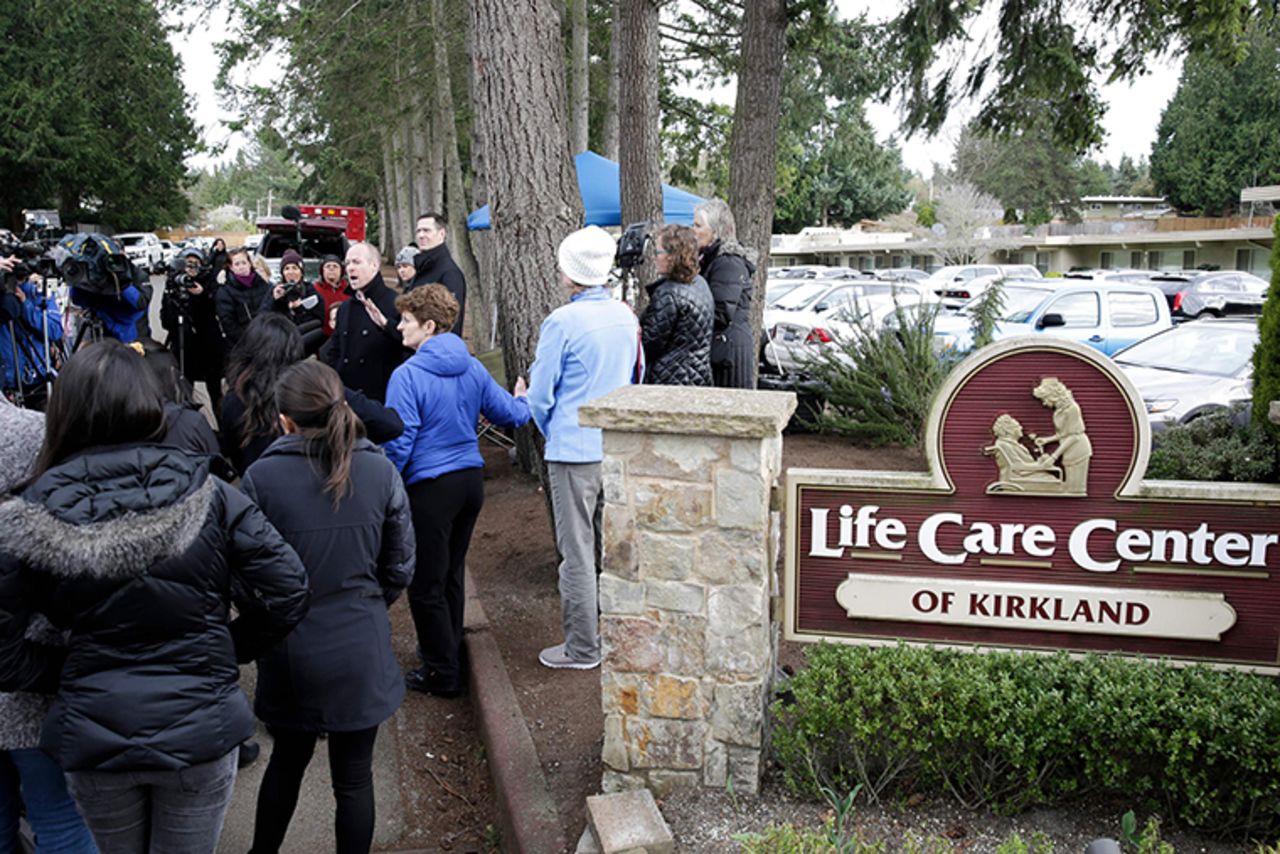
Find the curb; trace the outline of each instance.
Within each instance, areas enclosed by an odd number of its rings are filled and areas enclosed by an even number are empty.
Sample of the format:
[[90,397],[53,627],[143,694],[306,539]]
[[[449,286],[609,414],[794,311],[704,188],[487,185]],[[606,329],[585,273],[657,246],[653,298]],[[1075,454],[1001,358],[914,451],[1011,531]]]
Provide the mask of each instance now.
[[467,654],[470,698],[476,715],[494,786],[503,851],[524,854],[548,854],[568,849],[556,806],[549,793],[537,753],[497,644],[480,601],[473,595],[474,583],[467,572],[464,620],[464,638]]

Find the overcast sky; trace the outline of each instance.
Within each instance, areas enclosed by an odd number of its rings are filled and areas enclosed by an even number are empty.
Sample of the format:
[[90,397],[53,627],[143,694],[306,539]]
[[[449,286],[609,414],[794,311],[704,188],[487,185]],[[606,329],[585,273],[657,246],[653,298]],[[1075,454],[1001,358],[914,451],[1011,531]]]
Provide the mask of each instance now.
[[[1103,123],[1107,133],[1102,149],[1092,154],[1100,160],[1116,163],[1124,153],[1136,158],[1148,156],[1161,113],[1176,89],[1181,61],[1153,63],[1149,74],[1132,84],[1118,84],[1102,89],[1108,109]],[[243,138],[229,135],[222,123],[230,116],[220,108],[213,86],[218,67],[212,45],[226,36],[223,21],[217,15],[192,36],[170,35],[183,61],[183,82],[195,106],[194,114],[206,142],[214,145],[227,143],[231,153],[243,145]],[[973,110],[963,107],[954,111],[945,128],[932,139],[921,137],[899,139],[906,167],[928,177],[933,173],[933,163],[949,163],[959,128],[971,117]],[[898,112],[894,104],[868,104],[868,116],[882,141],[899,132]],[[869,0],[835,0],[842,14],[851,15],[862,11],[883,18],[895,13],[899,4]],[[206,155],[193,156],[188,163],[195,168],[202,168],[219,159]],[[713,93],[717,100],[732,100],[730,89]],[[262,74],[275,73],[269,62]]]

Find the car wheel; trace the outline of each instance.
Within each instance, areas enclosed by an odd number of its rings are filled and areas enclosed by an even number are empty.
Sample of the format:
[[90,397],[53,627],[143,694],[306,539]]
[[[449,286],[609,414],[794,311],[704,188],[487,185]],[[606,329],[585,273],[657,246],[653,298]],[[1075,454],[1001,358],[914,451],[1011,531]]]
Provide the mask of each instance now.
[[1216,318],[1222,317],[1221,313],[1208,309],[1206,309],[1195,315],[1195,319]]

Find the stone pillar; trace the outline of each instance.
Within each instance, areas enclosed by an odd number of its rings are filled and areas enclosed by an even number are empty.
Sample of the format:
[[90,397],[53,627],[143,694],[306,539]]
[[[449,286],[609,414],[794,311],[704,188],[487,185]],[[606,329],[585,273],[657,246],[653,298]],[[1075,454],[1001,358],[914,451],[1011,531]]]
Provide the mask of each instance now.
[[604,429],[604,567],[600,582],[602,653],[602,700],[605,719],[603,791],[647,786],[659,795],[675,786],[702,785],[755,793],[759,784],[766,712],[776,657],[776,637],[771,618],[771,599],[777,591],[775,568],[780,519],[770,508],[771,490],[780,471],[781,432],[796,404],[792,393],[631,385],[581,408],[580,422]]

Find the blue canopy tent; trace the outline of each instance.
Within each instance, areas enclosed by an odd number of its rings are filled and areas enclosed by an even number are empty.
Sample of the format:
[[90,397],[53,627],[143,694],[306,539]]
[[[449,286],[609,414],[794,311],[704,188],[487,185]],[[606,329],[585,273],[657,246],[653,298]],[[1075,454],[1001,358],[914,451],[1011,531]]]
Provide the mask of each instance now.
[[[586,225],[611,226],[621,225],[619,164],[589,151],[585,151],[575,156],[578,185],[584,208]],[[693,221],[693,208],[704,199],[686,191],[662,184],[664,222],[691,225]],[[490,207],[486,205],[470,213],[467,219],[468,230],[483,230],[491,228]]]

